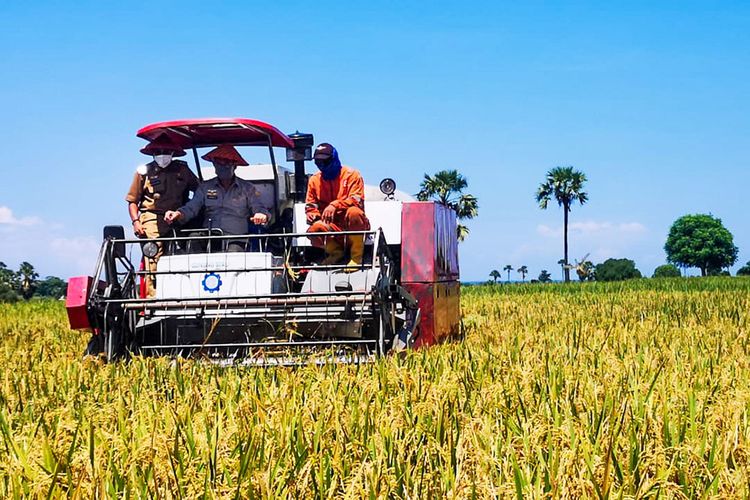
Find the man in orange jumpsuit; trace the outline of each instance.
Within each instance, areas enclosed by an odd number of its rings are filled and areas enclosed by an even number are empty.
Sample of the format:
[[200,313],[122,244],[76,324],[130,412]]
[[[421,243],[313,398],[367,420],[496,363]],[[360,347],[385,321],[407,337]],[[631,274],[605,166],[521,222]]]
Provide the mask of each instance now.
[[[323,143],[316,147],[313,160],[320,171],[309,178],[306,201],[306,212],[307,222],[310,226],[308,233],[339,231],[362,231],[370,229],[370,224],[364,212],[364,184],[362,176],[357,170],[341,164],[336,149],[328,143]],[[326,265],[338,264],[342,259],[348,242],[350,258],[347,268],[352,271],[361,266],[364,250],[364,235],[355,235],[342,238],[311,237],[311,241],[314,246],[325,248],[327,256],[322,264]]]

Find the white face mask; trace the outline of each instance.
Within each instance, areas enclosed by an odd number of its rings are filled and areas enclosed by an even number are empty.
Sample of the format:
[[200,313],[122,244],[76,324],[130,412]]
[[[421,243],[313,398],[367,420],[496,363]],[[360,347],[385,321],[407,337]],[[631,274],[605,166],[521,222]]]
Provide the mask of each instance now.
[[154,160],[157,165],[161,168],[165,168],[166,167],[171,163],[172,159],[172,154],[164,154],[160,155],[154,155]]

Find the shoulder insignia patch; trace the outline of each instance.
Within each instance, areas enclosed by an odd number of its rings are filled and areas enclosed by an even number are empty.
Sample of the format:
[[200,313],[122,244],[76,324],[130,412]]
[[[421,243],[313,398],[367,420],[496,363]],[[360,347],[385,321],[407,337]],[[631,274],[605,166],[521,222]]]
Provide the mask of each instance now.
[[148,169],[147,165],[143,164],[144,165],[139,165],[136,170],[137,173],[141,175],[146,175],[148,171]]

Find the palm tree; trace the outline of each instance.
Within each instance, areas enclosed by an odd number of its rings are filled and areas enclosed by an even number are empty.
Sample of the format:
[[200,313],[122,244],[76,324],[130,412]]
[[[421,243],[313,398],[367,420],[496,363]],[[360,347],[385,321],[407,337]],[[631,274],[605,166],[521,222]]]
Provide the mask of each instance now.
[[494,281],[494,283],[497,283],[498,277],[499,279],[501,277],[501,273],[496,270],[494,270],[490,272],[490,277],[492,277]]
[[526,265],[524,265],[519,268],[518,268],[517,272],[522,275],[522,281],[525,281],[526,274],[528,273],[528,269]]
[[508,277],[507,281],[510,282],[510,274],[513,269],[513,266],[511,265],[507,265],[502,269],[505,271],[507,271],[507,275]]
[[39,276],[35,271],[32,265],[25,261],[20,264],[17,274],[18,280],[20,284],[20,290],[23,297],[27,300],[31,298],[36,288],[36,282]]
[[[418,200],[423,201],[434,200],[451,208],[456,212],[458,220],[472,219],[478,215],[478,202],[476,197],[470,194],[464,194],[463,190],[469,186],[465,177],[456,170],[444,170],[438,172],[433,176],[426,174],[420,186],[420,191],[416,196]],[[463,241],[470,232],[465,225],[458,223],[457,234],[459,241]]]
[[538,281],[542,283],[547,283],[551,282],[551,274],[546,270],[542,270],[539,275],[538,277]]
[[547,172],[545,181],[540,185],[536,194],[536,200],[542,209],[546,209],[550,200],[554,198],[564,210],[564,278],[567,283],[570,279],[570,270],[567,266],[568,262],[568,232],[569,214],[572,205],[576,200],[582,205],[588,201],[588,194],[582,190],[587,179],[584,173],[574,170],[572,166],[566,167],[556,167]]

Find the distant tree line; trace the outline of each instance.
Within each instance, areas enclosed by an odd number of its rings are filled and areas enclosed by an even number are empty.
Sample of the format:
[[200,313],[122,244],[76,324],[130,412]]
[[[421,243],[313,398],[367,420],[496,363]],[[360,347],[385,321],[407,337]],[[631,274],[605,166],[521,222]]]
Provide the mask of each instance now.
[[[675,221],[670,229],[664,248],[668,263],[656,268],[652,278],[680,277],[683,269],[698,268],[702,276],[729,275],[728,269],[736,263],[738,254],[731,232],[724,227],[721,220],[709,214],[694,214],[681,217]],[[590,198],[585,188],[588,180],[586,174],[570,166],[559,166],[547,171],[544,180],[538,187],[534,197],[540,208],[547,209],[552,201],[563,209],[563,258],[557,262],[562,271],[562,280],[570,281],[570,271],[575,270],[579,281],[610,281],[639,278],[643,276],[632,260],[626,258],[608,259],[596,265],[585,257],[573,264],[569,261],[569,216],[573,206],[586,204]],[[434,200],[455,210],[459,221],[457,230],[459,240],[463,241],[469,233],[468,228],[460,222],[474,218],[478,215],[478,203],[476,197],[465,192],[468,187],[467,179],[456,170],[444,170],[432,175],[425,174],[416,197],[420,200]],[[530,271],[526,265],[518,266],[506,265],[501,269],[507,273],[507,281],[511,282],[511,272],[515,270],[524,282]],[[551,274],[544,268],[533,282],[548,282],[552,280]],[[489,273],[494,284],[503,278],[502,271],[494,269]],[[738,271],[737,276],[750,275],[750,261]]]
[[14,302],[20,300],[28,300],[34,297],[46,297],[58,299],[66,295],[67,285],[65,281],[55,276],[49,276],[44,279],[40,280],[39,275],[35,270],[32,264],[23,261],[16,272],[9,268],[4,262],[0,262],[0,302]]
[[[732,233],[725,227],[720,219],[709,214],[692,214],[678,218],[671,227],[664,248],[668,263],[655,268],[652,278],[682,277],[681,269],[698,268],[703,276],[731,275],[728,269],[737,262],[738,249],[735,245]],[[610,258],[595,266],[586,256],[571,265],[568,256],[568,234],[569,214],[574,203],[582,205],[588,201],[588,194],[583,190],[587,179],[585,174],[570,167],[557,167],[547,172],[545,180],[538,188],[535,199],[542,209],[546,209],[550,201],[555,201],[563,210],[564,217],[563,242],[564,257],[556,263],[561,266],[563,281],[570,281],[570,269],[575,270],[579,281],[614,281],[641,278],[642,274],[636,267],[635,262],[626,258]],[[736,272],[738,276],[750,276],[750,261]],[[547,270],[542,270],[536,282],[552,281]],[[493,270],[490,274],[495,284],[502,275],[498,270]],[[521,266],[518,270],[524,282],[528,270],[527,266]],[[507,265],[502,269],[508,272],[506,281],[510,282],[511,265]]]

